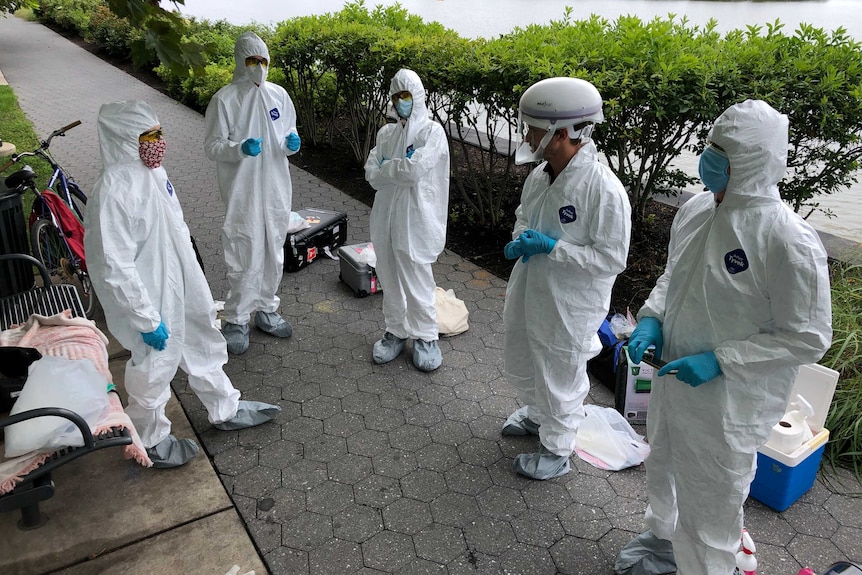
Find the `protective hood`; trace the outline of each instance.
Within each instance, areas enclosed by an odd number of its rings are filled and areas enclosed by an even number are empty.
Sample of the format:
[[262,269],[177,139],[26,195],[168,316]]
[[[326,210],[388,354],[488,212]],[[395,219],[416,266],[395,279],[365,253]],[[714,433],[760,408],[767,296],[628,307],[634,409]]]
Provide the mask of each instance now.
[[426,103],[426,93],[420,77],[413,71],[408,69],[400,69],[391,80],[389,93],[390,97],[395,94],[404,91],[408,91],[412,94],[413,100],[413,105],[412,112],[406,123],[406,136],[405,140],[407,145],[413,144],[417,133],[431,121],[429,115]]
[[265,58],[269,63],[270,59],[268,49],[263,40],[253,32],[245,32],[239,36],[235,44],[234,52],[235,58],[235,68],[232,83],[255,82],[249,74],[250,68],[246,66],[245,62],[246,58],[253,56],[259,56]]
[[103,167],[107,168],[113,165],[134,162],[140,162],[138,137],[142,133],[160,124],[155,112],[145,101],[122,101],[102,105],[99,112],[98,123],[98,131]]
[[727,196],[742,196],[780,198],[777,185],[783,177],[786,169],[789,124],[787,116],[778,112],[762,100],[746,100],[727,109],[716,121],[709,135],[709,140],[722,148],[729,158],[731,172],[727,190]]

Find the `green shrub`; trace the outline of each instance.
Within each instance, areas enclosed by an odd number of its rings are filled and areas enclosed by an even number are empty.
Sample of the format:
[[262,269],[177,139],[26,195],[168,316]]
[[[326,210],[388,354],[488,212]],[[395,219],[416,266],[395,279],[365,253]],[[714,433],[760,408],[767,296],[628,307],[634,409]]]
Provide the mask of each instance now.
[[826,428],[830,430],[830,438],[825,454],[825,459],[834,466],[841,466],[853,469],[858,477],[862,477],[862,381],[862,306],[862,264],[835,262],[831,265],[833,337],[832,346],[820,363],[839,372],[840,378],[826,423]]
[[53,24],[65,30],[77,32],[83,38],[89,25],[90,15],[96,11],[97,7],[103,4],[102,0],[40,0],[39,16],[42,21]]
[[131,37],[132,28],[126,19],[118,17],[105,6],[101,4],[90,17],[89,25],[83,38],[98,45],[109,55],[122,57],[126,59],[130,58],[129,42]]

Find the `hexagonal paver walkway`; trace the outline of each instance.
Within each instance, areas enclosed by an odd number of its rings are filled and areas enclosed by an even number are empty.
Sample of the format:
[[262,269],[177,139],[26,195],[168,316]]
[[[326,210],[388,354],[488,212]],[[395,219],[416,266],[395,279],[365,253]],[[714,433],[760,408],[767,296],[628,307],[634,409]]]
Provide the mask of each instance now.
[[[470,330],[441,342],[445,363],[436,373],[421,373],[410,364],[410,350],[388,365],[376,366],[370,360],[371,345],[382,333],[381,295],[358,300],[339,279],[339,262],[323,258],[297,273],[285,274],[281,292],[283,313],[295,327],[293,338],[280,341],[253,330],[248,354],[231,358],[226,370],[245,398],[278,403],[284,410],[277,422],[238,432],[214,431],[183,376],[176,379],[174,389],[269,569],[275,574],[396,573],[608,574],[619,548],[644,527],[645,475],[642,467],[611,474],[574,459],[570,475],[543,483],[517,477],[511,469],[513,455],[537,448],[535,438],[505,438],[498,433],[506,416],[518,406],[515,394],[501,373],[505,282],[447,250],[433,269],[439,286],[453,289],[470,310]],[[79,117],[85,124],[56,145],[56,152],[87,189],[95,179],[99,165],[95,132],[97,106],[109,100],[145,98],[157,109],[169,144],[166,167],[180,194],[190,226],[197,240],[215,298],[223,299],[227,289],[219,237],[222,212],[213,167],[202,154],[203,118],[34,23],[0,22],[0,65],[40,135]],[[844,474],[844,484],[820,482],[788,511],[779,514],[752,500],[747,505],[747,524],[757,543],[762,575],[793,575],[805,564],[821,571],[834,560],[862,557],[862,500],[846,496],[861,486]],[[346,211],[350,243],[368,241],[369,208],[300,169],[293,169],[294,206]],[[589,400],[606,406],[614,403],[610,391],[594,385]]]

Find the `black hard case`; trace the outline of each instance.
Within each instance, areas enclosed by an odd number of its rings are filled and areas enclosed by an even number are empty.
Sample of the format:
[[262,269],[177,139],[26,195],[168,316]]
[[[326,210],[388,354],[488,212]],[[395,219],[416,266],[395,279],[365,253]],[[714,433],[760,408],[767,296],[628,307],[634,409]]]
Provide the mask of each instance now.
[[329,247],[333,253],[345,243],[347,234],[347,217],[346,213],[312,208],[298,209],[298,213],[311,223],[310,227],[288,235],[285,242],[284,271],[289,272],[295,272],[305,267],[317,259],[324,252],[324,248]]
[[342,246],[337,253],[340,263],[340,273],[339,278],[350,287],[356,297],[364,297],[382,291],[375,269],[366,263],[358,261],[357,257],[364,249],[368,249],[369,243]]

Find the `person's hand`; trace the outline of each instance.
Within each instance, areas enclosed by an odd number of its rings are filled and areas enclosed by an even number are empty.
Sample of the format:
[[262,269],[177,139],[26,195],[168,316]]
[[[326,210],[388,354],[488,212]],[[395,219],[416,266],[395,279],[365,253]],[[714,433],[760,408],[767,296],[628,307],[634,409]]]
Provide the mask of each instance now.
[[295,132],[291,132],[286,136],[285,140],[288,150],[295,152],[299,150],[301,145],[301,139],[299,135]]
[[525,264],[533,255],[542,254],[547,254],[551,252],[556,244],[555,240],[544,234],[535,230],[528,229],[518,238],[521,244],[523,254],[522,260]]
[[144,342],[151,347],[159,351],[165,350],[166,345],[166,341],[169,337],[167,328],[163,320],[154,332],[141,332],[142,337]]
[[656,359],[661,359],[663,340],[661,323],[657,318],[651,317],[645,317],[639,321],[628,340],[628,350],[630,358],[635,364],[639,364],[642,360],[644,352],[653,344],[655,347],[654,355]]
[[408,159],[412,157],[412,156],[415,152],[415,148],[413,148],[411,147],[406,153],[405,157]]
[[714,352],[711,351],[703,353],[684,357],[667,363],[658,373],[660,377],[674,370],[678,370],[676,378],[694,387],[699,386],[723,374]]
[[504,255],[506,259],[512,260],[522,256],[523,252],[521,243],[519,239],[518,239],[508,242],[504,248]]
[[241,146],[241,150],[245,155],[254,157],[260,154],[262,150],[261,145],[263,138],[249,138],[244,141]]

